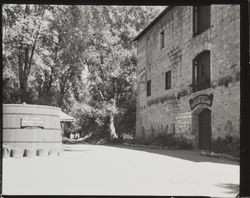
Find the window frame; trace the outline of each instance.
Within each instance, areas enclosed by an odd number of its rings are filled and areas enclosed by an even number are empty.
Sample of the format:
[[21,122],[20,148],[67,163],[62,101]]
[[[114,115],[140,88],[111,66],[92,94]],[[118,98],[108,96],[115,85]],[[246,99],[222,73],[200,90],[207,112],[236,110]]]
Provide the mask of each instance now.
[[170,70],[166,72],[165,73],[165,90],[167,90],[171,89],[171,79],[172,81],[171,76],[171,70]]
[[[193,92],[196,92],[207,89],[211,87],[211,56],[210,51],[206,50],[199,54],[193,59],[192,82],[193,88]],[[203,61],[207,59],[208,61],[208,65],[205,65],[199,64]],[[205,84],[202,84],[203,83]]]
[[[208,6],[193,6],[193,37],[194,37],[204,32],[211,27],[211,5],[206,5]],[[197,10],[202,8],[200,7],[207,7],[208,10],[209,8],[209,18],[207,22],[209,24],[203,29],[199,30],[199,24],[198,20],[203,20],[205,19],[201,19],[199,15],[198,16],[199,10]]]
[[160,49],[163,49],[165,46],[165,32],[166,31],[162,30],[160,32]]
[[151,79],[147,81],[147,97],[151,96]]

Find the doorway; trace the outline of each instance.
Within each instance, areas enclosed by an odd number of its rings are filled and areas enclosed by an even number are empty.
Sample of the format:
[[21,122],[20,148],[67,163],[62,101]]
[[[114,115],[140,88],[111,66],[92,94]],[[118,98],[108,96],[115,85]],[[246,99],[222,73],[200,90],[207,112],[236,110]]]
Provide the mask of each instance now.
[[211,149],[211,134],[212,136],[211,127],[211,110],[207,109],[205,109],[199,113],[199,148],[202,149],[207,150]]

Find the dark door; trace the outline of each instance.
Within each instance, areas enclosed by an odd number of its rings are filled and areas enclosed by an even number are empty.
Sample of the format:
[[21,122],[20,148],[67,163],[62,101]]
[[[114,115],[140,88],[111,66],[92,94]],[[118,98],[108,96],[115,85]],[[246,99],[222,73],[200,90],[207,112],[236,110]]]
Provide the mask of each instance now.
[[202,149],[210,149],[211,147],[211,111],[208,109],[204,109],[199,115],[199,148]]

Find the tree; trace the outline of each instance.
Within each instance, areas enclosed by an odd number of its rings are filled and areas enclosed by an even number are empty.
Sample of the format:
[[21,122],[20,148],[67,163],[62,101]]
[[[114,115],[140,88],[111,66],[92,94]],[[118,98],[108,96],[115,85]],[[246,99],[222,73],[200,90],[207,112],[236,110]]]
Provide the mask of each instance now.
[[58,106],[66,110],[70,109],[70,106],[75,100],[80,101],[84,98],[84,86],[82,82],[82,74],[83,66],[82,61],[84,53],[85,33],[78,28],[84,20],[80,20],[81,17],[79,9],[75,6],[56,6],[34,5],[4,5],[3,10],[3,21],[4,33],[3,37],[4,73],[4,90],[11,90],[4,94],[4,102],[22,102],[51,105]]
[[35,66],[40,67],[39,62],[33,57],[37,57],[37,51],[41,46],[42,37],[47,34],[48,26],[49,11],[48,6],[42,5],[7,5],[7,4],[3,6],[3,24],[4,28],[3,41],[4,69],[3,67],[4,71],[8,70],[12,70],[18,78],[14,79],[19,83],[19,98],[20,102],[24,102],[30,99],[28,92],[28,87],[29,79],[31,72],[32,66],[37,65]]
[[34,104],[41,104],[57,106],[70,113],[75,113],[79,129],[83,130],[87,128],[91,131],[105,134],[108,129],[111,138],[121,137],[123,133],[134,130],[135,126],[136,94],[136,47],[132,40],[159,12],[162,8],[158,7],[136,6],[86,6],[64,5],[7,5],[3,5],[3,76],[4,102],[18,103],[23,102]]
[[[136,68],[136,49],[132,40],[145,25],[147,20],[151,19],[150,15],[146,16],[147,7],[139,7],[95,6],[88,6],[83,8],[85,16],[84,18],[88,21],[89,41],[87,46],[85,63],[90,74],[88,79],[90,82],[91,105],[97,109],[101,109],[103,115],[109,117],[110,136],[113,138],[118,138],[115,127],[115,119],[117,115],[121,116],[125,111],[127,107],[125,104],[124,99],[128,99],[130,96],[130,102],[133,102],[134,106],[133,110],[135,111]],[[143,21],[138,21],[138,19]]]

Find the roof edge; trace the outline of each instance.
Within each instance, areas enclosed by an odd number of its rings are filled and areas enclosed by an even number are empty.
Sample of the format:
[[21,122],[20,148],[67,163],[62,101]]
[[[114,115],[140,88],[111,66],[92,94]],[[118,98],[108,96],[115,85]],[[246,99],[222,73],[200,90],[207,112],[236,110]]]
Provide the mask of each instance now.
[[154,24],[158,21],[168,12],[173,8],[176,6],[169,6],[163,10],[153,21],[146,26],[147,27],[143,29],[133,40],[133,42],[141,38]]

